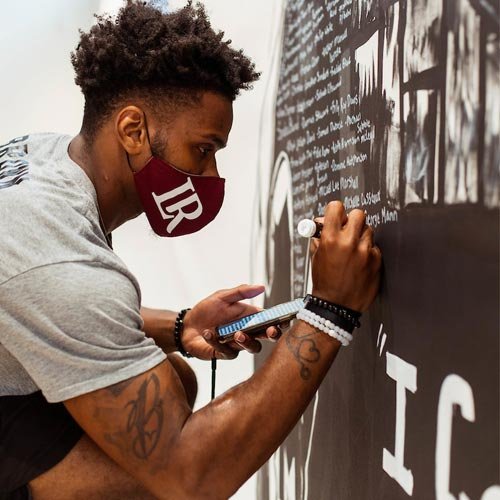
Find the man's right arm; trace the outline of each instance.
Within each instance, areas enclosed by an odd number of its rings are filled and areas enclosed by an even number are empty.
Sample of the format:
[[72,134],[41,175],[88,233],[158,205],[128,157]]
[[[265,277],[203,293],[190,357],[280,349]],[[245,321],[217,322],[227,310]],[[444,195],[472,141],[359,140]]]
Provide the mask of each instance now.
[[[91,438],[111,457],[159,498],[228,498],[266,461],[293,428],[325,376],[339,349],[337,341],[300,320],[278,342],[272,354],[250,379],[227,392],[197,412],[192,413],[187,404],[182,385],[168,360],[149,371],[125,382],[66,401],[67,408]],[[380,253],[373,245],[373,232],[364,225],[364,215],[359,211],[350,213],[348,222],[341,203],[330,203],[326,209],[323,233],[313,257],[313,294],[357,310],[365,310],[372,301],[378,287],[378,273],[380,266]]]
[[245,480],[267,460],[294,426],[327,372],[339,348],[338,342],[298,321],[279,342],[271,356],[257,373],[247,381],[230,390],[197,412],[192,413],[186,402],[183,387],[168,360],[149,371],[125,382],[66,401],[66,406],[88,435],[115,461],[136,478],[158,498],[227,498],[237,490]]

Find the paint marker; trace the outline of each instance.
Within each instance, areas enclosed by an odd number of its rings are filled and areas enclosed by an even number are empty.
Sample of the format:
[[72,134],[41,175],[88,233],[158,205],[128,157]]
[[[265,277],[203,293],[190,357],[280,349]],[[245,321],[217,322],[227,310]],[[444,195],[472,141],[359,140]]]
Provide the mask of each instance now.
[[320,238],[321,232],[323,228],[323,224],[310,219],[303,219],[298,223],[297,230],[300,236],[307,238]]

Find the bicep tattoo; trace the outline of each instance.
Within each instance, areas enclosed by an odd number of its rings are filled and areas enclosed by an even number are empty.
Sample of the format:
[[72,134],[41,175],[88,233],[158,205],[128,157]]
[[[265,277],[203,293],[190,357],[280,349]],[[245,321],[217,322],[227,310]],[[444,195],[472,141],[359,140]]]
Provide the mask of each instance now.
[[[149,458],[156,448],[160,440],[164,422],[163,400],[160,395],[160,381],[157,375],[153,373],[146,378],[141,384],[138,390],[135,397],[127,402],[124,407],[127,417],[125,432],[119,432],[111,434],[105,434],[105,439],[123,451],[128,447],[123,445],[127,442],[130,442],[131,450],[135,457],[145,460]],[[116,389],[114,389],[113,396],[116,392]]]

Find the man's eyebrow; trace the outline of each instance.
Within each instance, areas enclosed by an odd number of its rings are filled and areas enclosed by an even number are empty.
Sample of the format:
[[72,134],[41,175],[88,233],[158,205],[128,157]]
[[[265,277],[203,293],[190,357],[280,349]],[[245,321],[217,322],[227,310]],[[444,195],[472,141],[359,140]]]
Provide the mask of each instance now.
[[218,147],[220,149],[221,149],[225,148],[227,144],[226,143],[221,137],[216,134],[205,134],[207,135],[202,135],[203,138],[212,140]]

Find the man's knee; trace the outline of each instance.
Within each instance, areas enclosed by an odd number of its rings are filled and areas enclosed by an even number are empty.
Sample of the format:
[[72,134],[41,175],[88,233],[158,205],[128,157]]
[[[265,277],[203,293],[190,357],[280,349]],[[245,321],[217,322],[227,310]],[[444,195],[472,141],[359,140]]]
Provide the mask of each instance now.
[[196,376],[194,372],[187,362],[178,355],[176,354],[169,354],[168,359],[173,367],[176,371],[183,385],[185,390],[188,403],[191,408],[193,408],[197,395],[198,386]]

